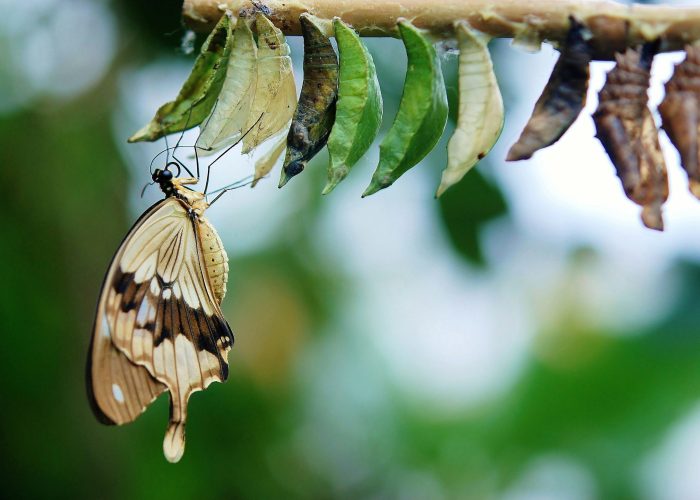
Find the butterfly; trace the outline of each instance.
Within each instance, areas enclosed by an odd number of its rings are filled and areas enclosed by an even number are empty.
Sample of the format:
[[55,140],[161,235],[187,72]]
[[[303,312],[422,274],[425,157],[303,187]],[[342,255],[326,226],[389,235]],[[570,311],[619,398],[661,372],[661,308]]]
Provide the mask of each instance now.
[[203,215],[209,205],[204,194],[187,187],[198,182],[196,177],[176,177],[170,167],[179,164],[170,162],[164,169],[156,169],[151,176],[166,197],[148,209],[129,231],[116,253],[107,272],[99,298],[87,363],[88,396],[94,413],[101,423],[121,425],[135,420],[156,397],[167,390],[170,396],[170,416],[163,444],[164,456],[171,462],[178,462],[184,453],[188,398],[195,392],[205,389],[214,381],[224,382],[228,374],[228,354],[234,342],[232,331],[223,315],[220,305],[226,292],[228,259],[217,232]]

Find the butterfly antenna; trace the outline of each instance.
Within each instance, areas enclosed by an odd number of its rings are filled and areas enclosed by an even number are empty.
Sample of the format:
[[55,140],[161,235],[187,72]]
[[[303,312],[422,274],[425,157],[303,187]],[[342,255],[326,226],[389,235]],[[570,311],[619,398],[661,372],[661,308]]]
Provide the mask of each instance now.
[[219,194],[209,203],[209,207],[210,207],[227,192],[232,190],[241,188],[251,184],[255,180],[251,179],[252,175],[242,180],[225,187],[212,192],[212,194],[218,192]]
[[[178,158],[177,158],[175,154],[178,147],[180,147],[180,144],[189,125],[193,110],[193,106],[190,106],[187,119],[179,137],[173,149],[172,156],[174,160],[180,164],[182,168],[187,171],[190,177],[195,177],[194,176],[187,166]],[[196,178],[199,179],[199,172]],[[195,151],[196,154],[196,148]]]
[[216,101],[213,107],[203,126],[200,126],[200,132],[197,138],[193,147],[196,165],[197,179],[199,181],[201,173],[200,172],[200,167],[198,154],[197,149],[203,149],[197,145],[203,131],[207,126],[209,122],[212,118],[217,107],[219,103],[219,97]]
[[[170,148],[169,147],[167,135],[163,135],[164,140],[166,148],[165,147],[166,155],[166,164],[169,163],[169,152]],[[163,131],[162,124],[161,126],[161,131]]]
[[140,196],[142,199],[144,195],[147,188],[155,183],[156,182],[148,182],[143,188],[141,191]]
[[[157,158],[168,151],[173,149],[176,147],[169,147],[171,148],[161,150],[161,151],[154,156],[149,166],[149,170],[152,175],[153,173],[153,165]],[[177,160],[178,166],[185,169],[188,173],[192,174],[188,168],[178,160],[175,157],[175,160]],[[192,147],[194,148],[196,146],[191,146],[187,145],[189,146],[180,146],[183,147]],[[172,163],[172,162],[167,161],[165,165]]]
[[227,189],[240,187],[241,185],[245,185],[249,183],[255,175],[249,175],[244,178],[222,187],[212,191],[209,195],[218,193]]
[[241,142],[257,125],[260,121],[264,115],[262,112],[259,117],[251,127],[234,143],[227,148],[208,165],[207,170],[207,176],[205,184],[204,194],[208,194],[207,193],[210,177],[211,167],[227,153]]

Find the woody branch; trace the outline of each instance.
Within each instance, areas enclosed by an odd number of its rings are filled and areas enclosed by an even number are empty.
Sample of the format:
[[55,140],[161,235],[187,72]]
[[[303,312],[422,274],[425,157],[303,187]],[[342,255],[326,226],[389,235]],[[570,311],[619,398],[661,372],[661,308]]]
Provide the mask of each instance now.
[[452,37],[454,21],[466,20],[475,28],[494,37],[515,38],[531,43],[546,40],[557,45],[564,40],[569,26],[569,16],[573,15],[590,30],[596,59],[609,59],[614,52],[648,41],[659,39],[661,51],[673,51],[700,40],[700,7],[680,7],[657,5],[625,5],[606,0],[471,0],[374,0],[363,2],[350,0],[183,0],[183,18],[193,28],[200,31],[210,30],[226,8],[235,14],[263,10],[284,33],[290,35],[300,34],[299,16],[306,11],[324,19],[338,17],[355,28],[362,36],[396,36],[396,22],[402,18],[409,19],[416,26],[427,30],[439,37]]

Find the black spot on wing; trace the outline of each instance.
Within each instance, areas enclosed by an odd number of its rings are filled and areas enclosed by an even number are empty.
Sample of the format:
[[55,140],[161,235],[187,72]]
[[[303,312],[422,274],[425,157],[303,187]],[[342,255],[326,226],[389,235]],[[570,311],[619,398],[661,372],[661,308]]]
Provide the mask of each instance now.
[[124,273],[118,268],[115,273],[115,277],[113,281],[113,287],[116,292],[120,294],[124,294],[128,287],[134,280],[134,273]]
[[173,302],[172,296],[166,300],[161,297],[157,298],[158,307],[159,307],[160,328],[157,328],[154,334],[153,342],[155,348],[167,339],[173,339],[173,331],[178,332],[176,323],[177,319],[177,315],[173,315]]
[[123,272],[117,268],[112,285],[113,289],[120,297],[120,309],[124,312],[128,312],[138,307],[146,292],[143,284],[136,283],[134,273],[128,272]]
[[[219,362],[221,378],[225,380],[228,375],[228,362],[223,357],[221,352],[233,346],[234,339],[230,327],[223,317],[216,315],[208,315],[202,309],[189,306],[183,298],[177,298],[171,283],[165,281],[156,272],[155,277],[158,283],[159,295],[154,295],[151,289],[151,281],[147,280],[142,283],[136,283],[134,274],[117,270],[112,284],[113,288],[120,296],[120,310],[126,312],[140,309],[143,302],[147,301],[148,305],[156,310],[155,319],[138,326],[152,334],[154,348],[167,339],[174,341],[175,336],[179,334],[186,335],[198,351],[206,351],[216,356]],[[201,301],[207,300],[201,297]],[[147,317],[153,317],[150,313]]]

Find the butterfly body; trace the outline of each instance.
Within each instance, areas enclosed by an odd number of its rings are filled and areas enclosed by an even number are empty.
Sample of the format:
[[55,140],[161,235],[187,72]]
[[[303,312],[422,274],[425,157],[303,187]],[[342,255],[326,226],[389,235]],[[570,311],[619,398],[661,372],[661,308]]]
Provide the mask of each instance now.
[[88,390],[93,411],[102,423],[122,424],[134,421],[158,395],[167,390],[170,395],[170,417],[163,447],[167,459],[175,463],[184,453],[187,402],[192,393],[207,388],[213,381],[225,381],[228,373],[227,355],[233,343],[233,335],[219,307],[226,291],[228,260],[217,232],[203,215],[208,205],[204,195],[186,187],[197,182],[194,178],[175,178],[167,169],[155,171],[153,178],[160,186],[166,197],[146,211],[127,235],[112,261],[104,282],[97,311],[88,361]]

